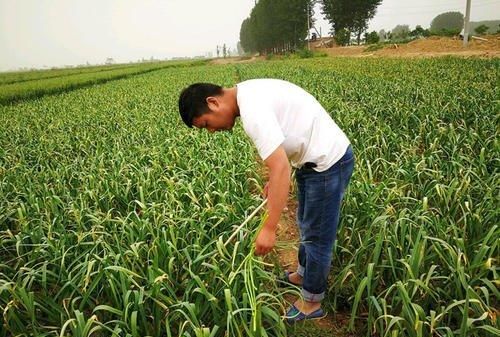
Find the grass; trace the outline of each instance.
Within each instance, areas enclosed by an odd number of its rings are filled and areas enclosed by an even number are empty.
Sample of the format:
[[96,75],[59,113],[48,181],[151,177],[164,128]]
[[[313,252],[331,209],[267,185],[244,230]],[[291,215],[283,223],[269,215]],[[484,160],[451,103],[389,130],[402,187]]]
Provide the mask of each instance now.
[[382,49],[386,46],[385,45],[380,43],[378,44],[374,44],[370,45],[364,49],[364,52],[371,52]]

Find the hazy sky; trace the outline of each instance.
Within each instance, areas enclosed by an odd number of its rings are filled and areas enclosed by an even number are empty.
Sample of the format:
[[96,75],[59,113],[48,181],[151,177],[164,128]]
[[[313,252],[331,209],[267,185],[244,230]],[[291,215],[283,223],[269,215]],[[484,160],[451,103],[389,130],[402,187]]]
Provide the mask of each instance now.
[[[153,57],[163,59],[168,57],[204,55],[209,52],[215,53],[216,46],[224,43],[234,48],[238,40],[241,22],[248,16],[255,0],[0,0],[0,70],[9,70],[24,67],[58,66],[91,63],[103,63],[107,57],[113,57],[118,63]],[[391,29],[398,24],[408,24],[413,28],[417,23],[427,28],[435,15],[448,11],[457,10],[464,13],[466,0],[383,0],[374,19],[370,23],[369,30]],[[471,21],[500,19],[500,0],[472,0]],[[324,36],[330,29],[328,23],[321,18],[320,8],[316,8],[316,26],[322,30]]]

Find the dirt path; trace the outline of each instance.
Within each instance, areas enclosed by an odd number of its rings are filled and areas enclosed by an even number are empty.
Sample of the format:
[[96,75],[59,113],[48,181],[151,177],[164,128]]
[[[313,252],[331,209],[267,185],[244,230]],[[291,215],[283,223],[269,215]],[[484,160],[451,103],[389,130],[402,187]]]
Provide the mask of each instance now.
[[211,64],[225,64],[244,63],[249,63],[254,62],[258,60],[263,60],[266,58],[263,56],[254,56],[250,57],[243,56],[239,57],[234,57],[220,58],[216,58],[210,61]]
[[294,248],[276,249],[280,264],[284,270],[296,271],[298,265],[297,256],[297,249],[299,241],[299,234],[296,222],[296,211],[298,205],[294,195],[290,195],[287,206],[282,214],[279,225],[278,223],[277,240],[281,243],[286,243],[288,246],[293,244]]
[[[277,242],[284,245],[287,248],[275,248],[274,251],[283,270],[295,271],[298,265],[297,252],[299,241],[299,231],[296,222],[296,214],[298,203],[295,194],[294,178],[292,176],[292,183],[287,205],[282,214],[278,225],[277,236]],[[352,337],[356,335],[347,331],[350,317],[349,313],[339,312],[329,312],[325,318],[307,323],[314,326],[316,331],[318,332],[317,337],[328,336],[332,336],[332,332],[339,337]],[[268,171],[263,162],[259,159],[260,165],[260,175],[263,177],[264,181],[268,181]],[[285,300],[291,304],[297,299],[292,296],[285,296]]]
[[[399,44],[395,43],[382,46],[379,50],[367,51],[368,45],[357,45],[341,47],[335,46],[329,48],[325,48],[319,44],[312,44],[313,50],[335,57],[339,56],[348,57],[384,57],[407,58],[421,58],[451,56],[465,57],[496,58],[500,57],[500,34],[481,36],[483,40],[473,39],[470,41],[468,47],[463,47],[463,43],[460,39],[449,37],[442,37],[434,36],[427,38],[419,39],[403,44]],[[241,57],[221,58],[212,60],[211,63],[217,64],[248,63],[266,59],[264,56],[254,56],[252,57]],[[279,59],[280,55],[275,57]]]
[[[299,231],[296,222],[296,212],[298,204],[295,196],[292,190],[288,200],[287,206],[282,214],[278,227],[277,236],[277,241],[281,243],[286,243],[287,248],[276,248],[276,252],[281,266],[284,270],[296,271],[298,263],[297,258],[297,251],[299,240]],[[315,320],[314,324],[318,329],[327,331],[329,332],[334,331],[336,336],[340,337],[355,336],[352,334],[347,332],[347,327],[350,317],[349,313],[337,312],[330,312],[326,317],[320,320]],[[296,299],[290,296],[285,299],[291,303]]]

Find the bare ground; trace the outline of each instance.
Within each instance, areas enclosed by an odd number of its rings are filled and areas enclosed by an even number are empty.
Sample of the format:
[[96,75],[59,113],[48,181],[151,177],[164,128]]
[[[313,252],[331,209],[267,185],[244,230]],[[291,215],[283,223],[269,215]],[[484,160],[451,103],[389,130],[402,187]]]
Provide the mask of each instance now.
[[213,59],[210,63],[215,64],[224,64],[243,63],[249,63],[254,62],[258,60],[263,60],[266,58],[263,56],[253,56],[251,57],[235,57],[221,58],[217,58]]
[[472,39],[469,43],[467,47],[463,47],[463,41],[455,38],[437,37],[432,37],[425,39],[416,40],[406,44],[399,45],[396,47],[393,45],[389,45],[385,48],[377,51],[373,54],[381,56],[409,57],[436,56],[454,55],[459,56],[499,57],[500,57],[500,35],[489,35],[484,37],[487,41],[478,40]]
[[[299,241],[299,232],[296,221],[296,213],[298,205],[295,195],[294,184],[292,183],[287,205],[282,214],[278,225],[277,236],[277,240],[279,248],[275,248],[274,251],[283,270],[295,271],[298,265],[297,252]],[[346,337],[352,337],[356,335],[348,331],[347,327],[349,323],[350,313],[337,311],[338,312],[329,312],[325,318],[309,322],[298,329],[309,330],[312,325],[317,337],[327,336],[331,336]],[[266,182],[268,178],[268,170],[260,159],[256,159],[261,163],[260,168],[260,174]],[[286,295],[285,299],[290,305],[294,302],[296,298],[290,295]]]
[[[296,221],[296,212],[298,204],[292,192],[288,200],[287,206],[282,214],[278,227],[277,236],[277,242],[284,243],[287,248],[277,248],[276,253],[282,268],[285,270],[295,271],[298,264],[297,255],[297,251],[299,240],[299,233]],[[314,325],[320,330],[335,332],[335,335],[340,337],[355,336],[347,332],[350,316],[350,313],[338,312],[330,312],[325,318],[314,321]],[[289,303],[293,303],[296,298],[290,297],[285,298]]]
[[[372,51],[365,51],[369,47],[365,45],[358,45],[342,47],[335,46],[328,48],[323,48],[312,45],[314,50],[325,53],[329,56],[360,57],[394,57],[411,58],[434,57],[450,56],[469,57],[492,58],[500,57],[500,34],[482,36],[481,38],[486,40],[471,39],[467,47],[463,47],[463,43],[460,39],[448,37],[441,37],[433,36],[428,38],[420,39],[404,44],[389,44],[380,49]],[[223,59],[215,59],[210,62],[216,64],[243,63],[254,62],[260,60],[264,60],[265,56],[254,56],[252,57],[235,57]]]

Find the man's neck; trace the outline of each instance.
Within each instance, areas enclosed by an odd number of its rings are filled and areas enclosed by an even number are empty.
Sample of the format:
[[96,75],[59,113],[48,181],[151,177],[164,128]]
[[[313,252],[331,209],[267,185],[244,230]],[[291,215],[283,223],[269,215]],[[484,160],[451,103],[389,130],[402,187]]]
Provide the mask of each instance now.
[[237,86],[229,88],[224,88],[223,91],[224,91],[224,95],[227,95],[227,97],[232,107],[233,107],[234,115],[235,118],[239,116],[240,116],[239,108],[237,102]]

